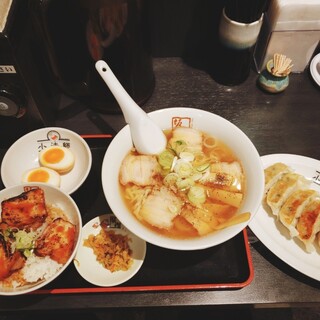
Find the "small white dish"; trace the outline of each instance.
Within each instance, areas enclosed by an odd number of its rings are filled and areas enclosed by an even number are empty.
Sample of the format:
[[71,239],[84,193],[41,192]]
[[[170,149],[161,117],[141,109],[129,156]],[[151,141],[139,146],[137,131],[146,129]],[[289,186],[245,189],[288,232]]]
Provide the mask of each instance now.
[[310,64],[310,71],[311,75],[316,83],[320,86],[320,53],[313,57],[313,59]]
[[[82,229],[82,238],[74,260],[75,267],[81,276],[90,283],[97,286],[106,287],[115,286],[125,282],[132,278],[139,270],[143,264],[146,253],[146,242],[135,235],[128,230],[111,214],[106,214],[104,215],[98,216],[89,221]],[[96,259],[96,257],[92,249],[83,245],[84,240],[91,234],[96,235],[101,231],[101,224],[105,224],[109,226],[108,230],[114,230],[117,234],[126,235],[131,239],[129,245],[132,251],[133,263],[129,270],[125,271],[118,271],[112,272],[102,266]]]
[[90,148],[84,139],[76,133],[67,129],[58,127],[48,127],[33,131],[23,136],[13,143],[7,151],[1,163],[1,177],[4,185],[8,187],[22,183],[22,174],[31,168],[40,167],[38,156],[40,151],[50,146],[55,145],[63,146],[69,148],[73,153],[75,157],[75,163],[73,168],[69,173],[61,175],[61,180],[60,189],[66,193],[71,194],[77,190],[83,183],[87,177],[90,171],[92,163],[92,156]]
[[[253,220],[249,224],[250,228],[261,242],[272,252],[283,261],[298,271],[316,280],[320,281],[320,258],[319,249],[309,254],[305,251],[303,243],[298,240],[290,238],[288,230],[278,221],[274,217],[267,213],[262,204]],[[319,192],[320,192],[320,174],[319,170],[320,166],[320,161],[315,159],[309,158],[304,156],[289,154],[273,154],[269,155],[261,156],[264,168],[265,168],[277,162],[282,162],[291,167],[296,173],[303,175],[309,180],[313,181],[311,188]]]

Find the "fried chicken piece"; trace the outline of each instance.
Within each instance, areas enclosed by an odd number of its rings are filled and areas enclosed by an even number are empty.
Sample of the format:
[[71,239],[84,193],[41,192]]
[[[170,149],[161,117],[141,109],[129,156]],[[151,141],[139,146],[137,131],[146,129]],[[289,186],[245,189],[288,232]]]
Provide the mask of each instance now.
[[23,267],[25,263],[25,259],[19,251],[14,251],[12,254],[11,250],[10,243],[6,242],[2,234],[0,232],[0,280],[3,280],[8,277],[15,271],[19,270]]
[[36,240],[35,247],[35,254],[42,257],[46,256],[50,256],[50,258],[61,264],[65,264],[71,255],[74,246],[76,231],[76,227],[71,223],[61,218],[58,218],[48,225],[41,236]]
[[34,230],[38,228],[43,224],[45,220],[48,215],[46,208],[45,201],[44,192],[41,188],[36,188],[24,192],[17,196],[1,201],[2,213],[2,223],[6,224],[9,227],[28,230],[32,229]]

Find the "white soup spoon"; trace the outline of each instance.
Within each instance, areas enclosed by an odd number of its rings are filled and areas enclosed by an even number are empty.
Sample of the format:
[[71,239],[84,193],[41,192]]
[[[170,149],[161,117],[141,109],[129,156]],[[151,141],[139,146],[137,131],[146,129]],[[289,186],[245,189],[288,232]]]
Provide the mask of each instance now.
[[140,154],[151,155],[155,155],[160,153],[165,149],[167,141],[165,134],[159,126],[149,117],[145,111],[141,109],[125,90],[110,68],[104,60],[100,60],[96,62],[95,66],[98,72],[111,91],[120,106],[126,122],[130,128],[132,140],[135,148]]

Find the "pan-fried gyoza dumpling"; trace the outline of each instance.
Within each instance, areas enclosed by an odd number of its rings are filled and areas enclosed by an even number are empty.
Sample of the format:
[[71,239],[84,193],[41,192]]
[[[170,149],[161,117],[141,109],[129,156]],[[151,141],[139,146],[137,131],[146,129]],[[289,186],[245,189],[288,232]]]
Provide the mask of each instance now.
[[307,252],[311,252],[315,249],[314,245],[314,241],[317,234],[320,230],[320,198],[317,198],[309,203],[304,209],[301,214],[300,218],[299,218],[296,226],[298,233],[298,238],[305,244]]
[[270,187],[285,174],[292,171],[290,167],[283,163],[279,162],[268,167],[264,170],[265,180],[265,194],[269,191]]
[[290,172],[285,174],[271,186],[268,192],[266,197],[266,201],[272,211],[274,215],[278,216],[280,209],[292,192],[299,189],[305,189],[309,185],[309,181],[299,174]]
[[297,236],[298,232],[296,228],[296,224],[305,206],[309,204],[318,194],[315,190],[309,189],[298,189],[291,194],[285,202],[281,208],[279,212],[279,218],[283,225],[289,229],[291,237]]

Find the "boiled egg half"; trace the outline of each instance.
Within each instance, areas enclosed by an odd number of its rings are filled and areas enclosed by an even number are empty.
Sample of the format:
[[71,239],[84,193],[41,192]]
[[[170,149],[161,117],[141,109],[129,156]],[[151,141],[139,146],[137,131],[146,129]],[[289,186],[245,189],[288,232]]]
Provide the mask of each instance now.
[[39,152],[39,162],[42,167],[46,167],[52,169],[56,171],[60,174],[64,174],[69,172],[70,171],[71,171],[74,166],[75,162],[75,157],[71,150],[65,147],[59,146],[51,146]]
[[44,167],[37,167],[39,168],[34,168],[30,169],[23,173],[22,180],[22,182],[39,182],[46,183],[52,185],[56,187],[60,187],[60,183],[61,179],[59,174],[55,171],[51,169]]

